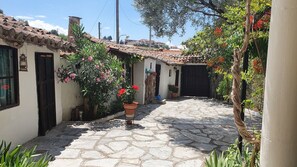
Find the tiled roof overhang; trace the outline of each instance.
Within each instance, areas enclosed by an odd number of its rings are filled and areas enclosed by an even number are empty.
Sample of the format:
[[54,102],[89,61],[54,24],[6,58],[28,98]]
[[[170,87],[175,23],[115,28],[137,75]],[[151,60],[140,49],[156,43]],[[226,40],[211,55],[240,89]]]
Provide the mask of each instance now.
[[56,36],[45,30],[29,26],[25,22],[16,20],[15,18],[1,14],[0,15],[0,38],[4,40],[8,45],[13,47],[18,48],[22,47],[25,42],[40,46],[46,46],[48,49],[53,50],[60,50],[68,52],[72,52],[75,51],[75,45],[69,42],[62,40],[60,37]]

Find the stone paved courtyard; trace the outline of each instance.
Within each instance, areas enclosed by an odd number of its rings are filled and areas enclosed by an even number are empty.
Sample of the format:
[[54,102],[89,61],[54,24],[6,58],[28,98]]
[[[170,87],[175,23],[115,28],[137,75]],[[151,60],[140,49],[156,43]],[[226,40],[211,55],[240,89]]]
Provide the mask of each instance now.
[[[145,167],[199,167],[203,165],[205,159],[213,149],[225,150],[229,144],[233,143],[237,136],[237,132],[234,125],[233,120],[232,107],[210,99],[190,98],[182,98],[178,100],[170,101],[163,105],[152,104],[138,107],[137,116],[133,126],[126,126],[123,118],[115,119],[105,123],[101,123],[91,122],[87,123],[79,122],[65,122],[59,125],[43,137],[38,137],[25,144],[26,147],[31,147],[38,144],[37,151],[40,153],[49,152],[53,157],[53,161],[49,162],[51,167],[77,167],[81,166],[98,167],[136,167],[140,166]],[[250,116],[257,114],[247,112],[247,123],[260,127],[260,118],[256,116]]]

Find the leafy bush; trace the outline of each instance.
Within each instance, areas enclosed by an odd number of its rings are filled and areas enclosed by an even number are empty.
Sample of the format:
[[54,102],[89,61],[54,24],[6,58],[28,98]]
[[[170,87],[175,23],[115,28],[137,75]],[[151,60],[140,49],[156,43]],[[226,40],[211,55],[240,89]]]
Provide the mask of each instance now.
[[232,74],[218,70],[220,71],[216,71],[216,73],[223,76],[223,78],[220,82],[216,90],[216,92],[224,98],[224,100],[228,101],[230,100],[230,96],[232,89],[232,81],[233,79]]
[[169,92],[170,91],[174,93],[178,93],[178,87],[174,85],[168,85]]
[[44,167],[48,166],[49,158],[49,156],[47,155],[42,156],[41,158],[37,160],[38,159],[34,157],[35,152],[35,148],[29,149],[25,149],[21,147],[23,146],[18,146],[11,150],[10,151],[11,144],[10,142],[7,146],[6,142],[2,141],[0,145],[0,167]]
[[[210,156],[205,162],[206,167],[249,167],[251,163],[251,159],[252,153],[251,146],[250,144],[246,144],[244,147],[241,155],[239,150],[237,146],[237,142],[233,143],[235,144],[230,145],[230,147],[224,152],[219,155],[214,150],[210,155]],[[259,152],[256,156],[256,162],[255,167],[259,167],[260,166],[259,161]]]
[[124,81],[123,75],[124,71],[122,67],[122,63],[117,57],[110,54],[108,52],[105,45],[92,42],[84,36],[84,31],[83,27],[75,25],[73,28],[75,39],[75,43],[77,47],[77,51],[76,53],[66,57],[68,64],[66,67],[62,66],[57,69],[57,75],[62,83],[67,83],[73,81],[77,83],[80,87],[82,94],[84,98],[84,104],[87,111],[84,111],[84,120],[90,120],[97,116],[95,115],[101,115],[97,112],[105,112],[107,103],[111,97],[121,85]]
[[265,80],[265,76],[263,72],[257,72],[252,65],[251,65],[247,72],[246,73],[242,73],[242,79],[246,81],[248,85],[247,90],[247,100],[245,100],[245,107],[253,110],[258,111],[261,113],[263,111],[264,99],[264,94]]

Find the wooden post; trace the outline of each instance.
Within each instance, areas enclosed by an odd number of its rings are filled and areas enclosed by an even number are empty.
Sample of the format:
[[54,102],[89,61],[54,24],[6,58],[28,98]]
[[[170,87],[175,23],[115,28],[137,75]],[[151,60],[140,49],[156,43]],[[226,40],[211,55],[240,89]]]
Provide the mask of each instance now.
[[116,0],[116,43],[119,44],[119,0]]

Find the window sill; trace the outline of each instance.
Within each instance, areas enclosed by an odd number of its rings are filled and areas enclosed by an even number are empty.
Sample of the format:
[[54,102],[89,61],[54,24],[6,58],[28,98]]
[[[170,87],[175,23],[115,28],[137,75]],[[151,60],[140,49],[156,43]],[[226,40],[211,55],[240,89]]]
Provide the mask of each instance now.
[[9,109],[15,107],[19,106],[19,103],[15,103],[17,104],[7,105],[9,106],[0,107],[0,112],[3,110]]

